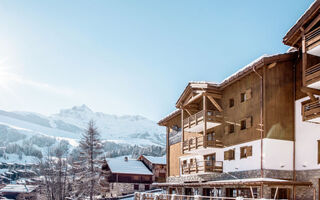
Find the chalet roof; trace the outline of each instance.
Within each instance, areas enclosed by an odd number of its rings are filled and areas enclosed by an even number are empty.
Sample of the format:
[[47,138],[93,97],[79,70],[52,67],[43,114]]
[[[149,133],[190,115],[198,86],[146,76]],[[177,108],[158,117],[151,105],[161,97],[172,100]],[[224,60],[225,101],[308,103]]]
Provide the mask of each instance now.
[[205,89],[209,88],[213,88],[217,90],[220,90],[237,80],[252,72],[253,68],[259,68],[265,65],[272,63],[272,62],[281,61],[293,59],[296,54],[296,52],[289,52],[285,53],[270,55],[266,55],[266,54],[259,57],[250,63],[240,69],[228,77],[224,79],[221,83],[210,82],[204,81],[192,81],[188,83],[188,84],[179,98],[176,104],[176,108],[178,105],[182,98],[186,96],[190,89],[196,88]]
[[158,122],[158,125],[164,125],[164,121],[165,122],[179,115],[180,113],[181,115],[181,110],[179,109],[177,109],[175,110],[163,118]]
[[211,186],[238,185],[248,185],[255,186],[263,184],[268,185],[288,185],[307,186],[311,186],[312,184],[311,182],[293,181],[280,179],[266,178],[249,178],[247,179],[239,179],[223,180],[213,181],[194,183],[154,183],[153,185],[161,187],[173,186],[180,187],[191,186],[189,187],[204,186]]
[[312,19],[316,16],[319,15],[320,4],[320,0],[315,0],[309,7],[305,12],[289,30],[283,39],[283,43],[290,46],[296,45],[294,44],[295,40],[299,38],[301,34],[301,30],[300,28],[305,26],[309,24],[311,19]]
[[29,193],[35,190],[38,186],[36,185],[23,185],[13,184],[9,184],[4,187],[5,188],[0,189],[0,192],[5,193]]
[[151,156],[147,156],[141,155],[144,157],[149,161],[154,164],[159,164],[166,165],[166,156],[158,157]]
[[126,162],[124,158],[113,158],[115,159],[111,159],[107,160],[107,163],[112,173],[126,174],[130,174],[149,175],[153,175],[151,171],[144,165],[142,161],[135,160],[129,159]]

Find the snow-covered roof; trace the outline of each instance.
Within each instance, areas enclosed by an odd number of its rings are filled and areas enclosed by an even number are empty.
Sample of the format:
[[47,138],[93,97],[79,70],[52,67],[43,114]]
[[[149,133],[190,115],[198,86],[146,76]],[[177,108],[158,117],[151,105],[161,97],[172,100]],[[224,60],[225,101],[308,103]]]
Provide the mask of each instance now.
[[166,163],[166,156],[159,157],[149,156],[143,156],[152,163],[155,164],[161,164],[165,165]]
[[39,186],[35,185],[23,185],[13,184],[9,184],[4,187],[5,188],[0,189],[0,192],[9,193],[29,193],[36,189]]
[[179,109],[177,109],[175,110],[169,114],[167,115],[158,122],[159,125],[163,125],[161,124],[168,119],[170,119],[170,118],[175,116],[179,114],[180,114],[181,110]]
[[111,159],[107,160],[108,165],[112,173],[130,174],[149,175],[153,175],[151,171],[144,165],[142,161],[135,160],[129,159],[126,162],[125,159],[121,159],[117,158],[119,159]]

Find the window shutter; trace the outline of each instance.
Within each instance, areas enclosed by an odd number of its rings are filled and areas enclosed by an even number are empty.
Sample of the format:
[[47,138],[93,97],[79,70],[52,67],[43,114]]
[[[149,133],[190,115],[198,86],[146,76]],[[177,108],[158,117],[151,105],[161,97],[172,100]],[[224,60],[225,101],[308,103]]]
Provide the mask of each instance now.
[[251,128],[252,122],[252,117],[248,117],[246,120],[246,128]]
[[252,93],[251,89],[247,89],[249,90],[246,90],[245,95],[246,93],[246,100],[247,100],[251,99],[252,95]]
[[247,149],[247,157],[252,156],[252,146],[248,146],[246,147]]
[[225,134],[227,135],[229,132],[229,128],[227,124],[224,128],[225,128]]
[[225,151],[224,154],[224,160],[228,160],[228,151]]

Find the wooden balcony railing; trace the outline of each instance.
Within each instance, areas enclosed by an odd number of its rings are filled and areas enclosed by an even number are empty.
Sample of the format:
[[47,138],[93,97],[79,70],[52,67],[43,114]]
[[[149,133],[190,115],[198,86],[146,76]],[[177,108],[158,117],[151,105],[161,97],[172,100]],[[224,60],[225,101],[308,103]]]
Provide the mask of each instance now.
[[303,121],[306,121],[311,120],[316,118],[320,118],[320,99],[315,100],[317,101],[311,101],[309,100],[305,102],[302,102],[302,113]]
[[313,83],[318,82],[320,81],[320,63],[317,64],[307,69],[306,70],[305,77],[306,85],[309,85]]
[[320,27],[319,27],[314,30],[310,32],[305,35],[306,41],[306,45],[307,51],[312,49],[320,44]]
[[185,128],[190,128],[200,124],[203,123],[205,113],[206,115],[206,121],[209,122],[219,122],[219,124],[222,120],[222,114],[218,111],[209,110],[206,112],[203,111],[205,110],[202,110],[197,113],[183,120],[184,129]]
[[218,161],[206,160],[204,161],[196,161],[192,163],[183,164],[181,165],[182,173],[183,174],[193,174],[211,172],[218,172],[222,173],[223,169],[223,163],[222,161]]
[[219,140],[213,139],[209,140],[207,136],[199,136],[201,137],[196,137],[188,139],[183,142],[183,150],[186,151],[190,151],[207,147],[216,148],[222,148],[223,146],[222,142]]

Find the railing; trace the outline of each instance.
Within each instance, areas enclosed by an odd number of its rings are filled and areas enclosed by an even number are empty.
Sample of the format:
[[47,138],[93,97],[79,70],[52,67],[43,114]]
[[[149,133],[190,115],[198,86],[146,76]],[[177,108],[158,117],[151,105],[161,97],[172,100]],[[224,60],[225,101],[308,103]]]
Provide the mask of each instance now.
[[310,50],[316,46],[317,46],[320,40],[320,27],[318,27],[318,28],[310,32],[305,35],[306,41],[306,46],[307,50]]
[[222,161],[218,161],[206,160],[204,161],[196,161],[192,163],[182,164],[181,169],[182,167],[182,174],[193,174],[211,172],[220,172],[220,174],[223,170],[223,163]]
[[202,110],[197,113],[183,120],[184,129],[185,128],[190,128],[197,125],[201,123],[203,123],[204,116],[206,113],[206,121],[209,122],[221,122],[222,116],[220,112],[218,111],[209,110],[206,112],[203,111],[205,110]]
[[210,140],[206,137],[208,136],[202,136],[198,137],[194,137],[184,141],[183,144],[183,150],[186,151],[196,150],[196,149],[208,147],[217,148],[222,148],[223,146],[222,142],[219,140],[214,139]]
[[[134,196],[134,200],[253,200],[251,199],[260,200],[256,198],[232,197],[218,197],[210,196],[192,195],[187,195],[171,194],[167,194],[157,193],[159,194],[151,193],[142,193],[136,192]],[[263,200],[267,200],[269,199],[265,199]]]
[[302,111],[303,121],[305,121],[320,117],[320,99],[315,100],[317,101],[310,101],[302,102]]
[[320,81],[320,63],[317,64],[307,69],[306,70],[305,76],[306,84],[309,85],[315,82],[316,82]]

